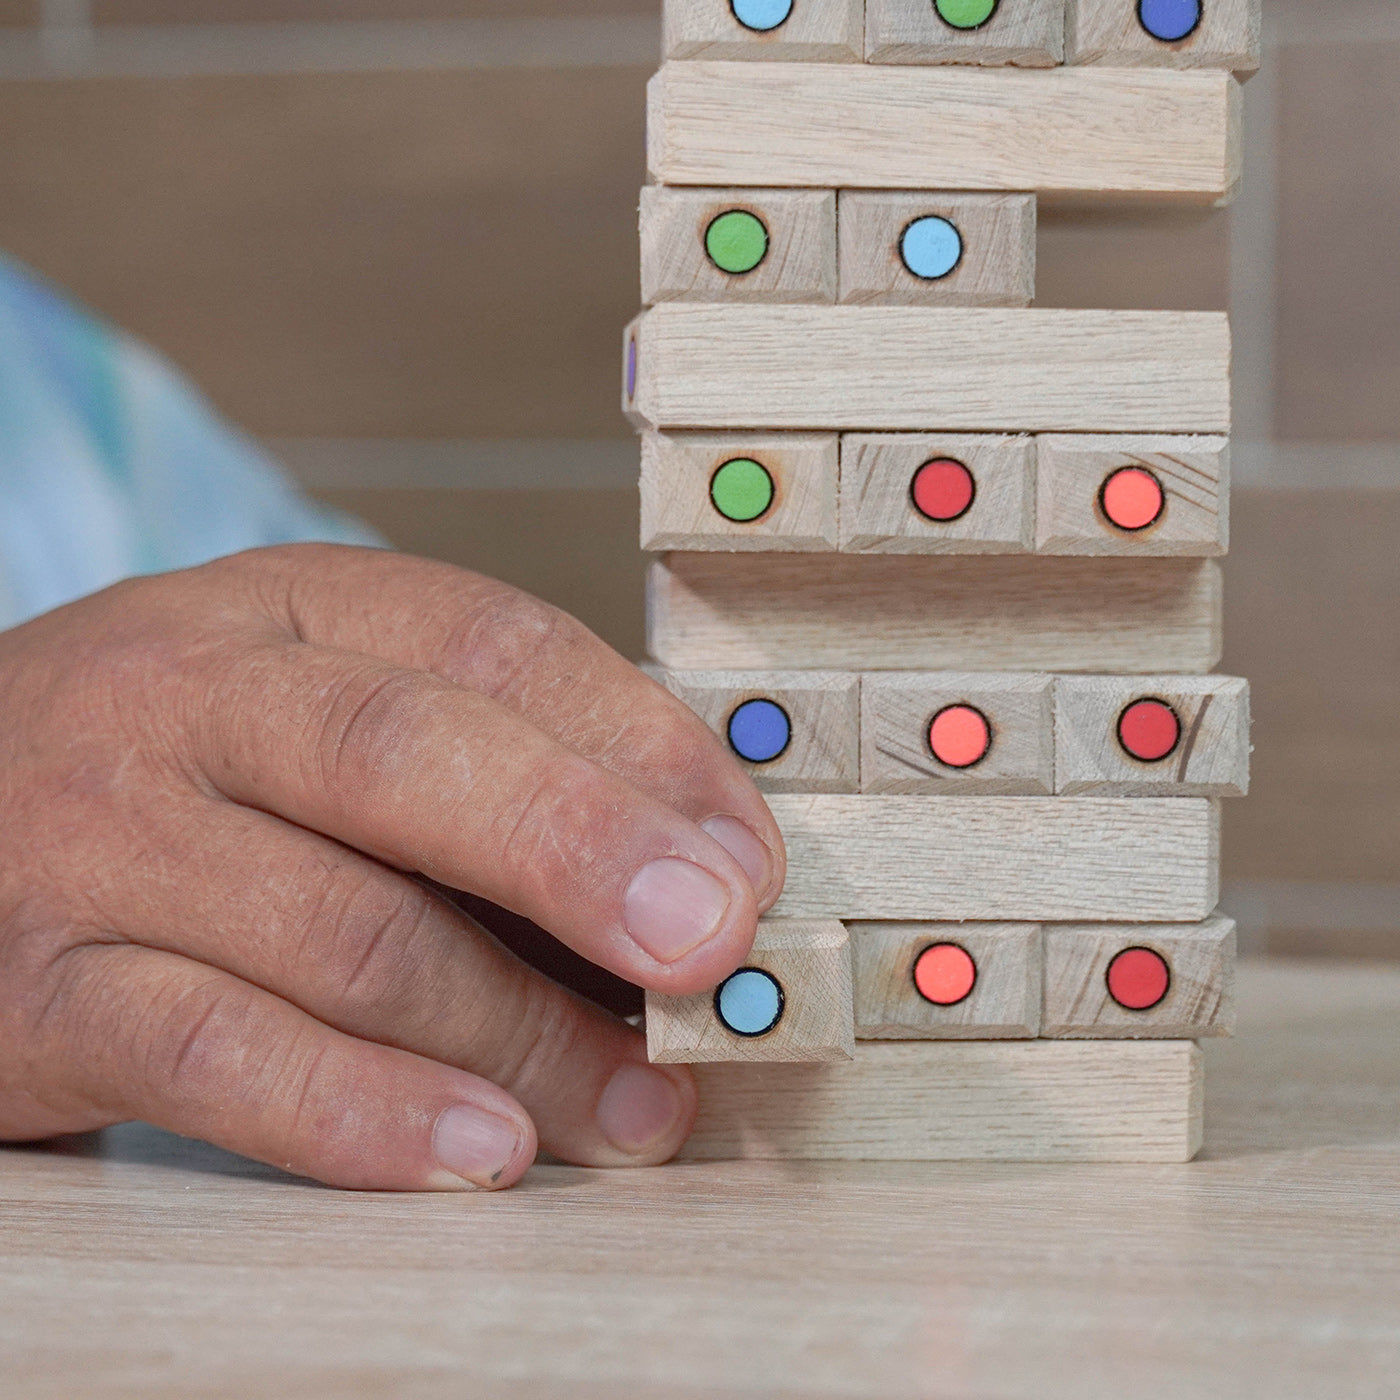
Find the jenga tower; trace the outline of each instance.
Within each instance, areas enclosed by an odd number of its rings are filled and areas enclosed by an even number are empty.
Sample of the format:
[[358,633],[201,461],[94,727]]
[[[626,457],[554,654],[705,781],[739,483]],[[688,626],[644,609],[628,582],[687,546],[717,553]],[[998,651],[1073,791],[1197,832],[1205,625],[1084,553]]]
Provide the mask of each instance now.
[[1257,0],[665,0],[665,62],[649,89],[649,183],[641,199],[643,312],[625,335],[625,409],[642,431],[642,546],[661,554],[649,579],[649,647],[664,682],[722,735],[767,795],[789,847],[789,881],[746,966],[710,995],[647,1000],[652,1059],[699,1064],[704,1105],[688,1156],[895,1159],[1188,1160],[1201,1145],[1201,1037],[1229,1033],[1235,929],[1218,913],[1219,799],[1245,793],[1250,747],[1247,684],[1211,673],[1221,654],[1221,573],[1228,533],[1229,329],[1223,314],[1033,308],[1037,202],[1221,204],[1238,181],[1240,77],[1258,65]]

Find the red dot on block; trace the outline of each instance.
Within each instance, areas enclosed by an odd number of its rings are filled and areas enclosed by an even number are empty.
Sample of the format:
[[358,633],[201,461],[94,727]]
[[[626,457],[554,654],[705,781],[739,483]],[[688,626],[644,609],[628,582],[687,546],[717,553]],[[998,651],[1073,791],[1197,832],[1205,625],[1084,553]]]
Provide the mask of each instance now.
[[966,999],[973,991],[977,978],[977,969],[973,958],[960,946],[953,944],[940,944],[928,947],[917,958],[914,967],[914,980],[917,991],[928,1002],[942,1006],[955,1005]]
[[1114,472],[1105,481],[1101,491],[1101,503],[1104,514],[1112,524],[1126,531],[1136,531],[1144,529],[1156,522],[1164,511],[1166,500],[1164,489],[1155,475],[1143,468],[1129,467]]
[[964,704],[956,704],[941,710],[930,723],[929,744],[934,757],[941,763],[952,768],[968,768],[981,761],[989,751],[992,741],[991,727],[985,716],[974,707]]
[[970,509],[975,496],[975,481],[970,471],[964,464],[953,459],[934,459],[923,464],[916,473],[911,484],[911,496],[916,509],[927,518],[936,522],[948,522],[958,519]]
[[1170,969],[1168,963],[1159,953],[1145,947],[1135,947],[1119,953],[1110,964],[1107,973],[1108,990],[1116,1003],[1128,1010],[1148,1010],[1160,1004],[1165,998],[1170,987]]
[[1181,724],[1176,712],[1166,702],[1156,699],[1144,699],[1133,702],[1121,714],[1118,724],[1119,743],[1129,755],[1145,762],[1161,761],[1175,751],[1181,737]]

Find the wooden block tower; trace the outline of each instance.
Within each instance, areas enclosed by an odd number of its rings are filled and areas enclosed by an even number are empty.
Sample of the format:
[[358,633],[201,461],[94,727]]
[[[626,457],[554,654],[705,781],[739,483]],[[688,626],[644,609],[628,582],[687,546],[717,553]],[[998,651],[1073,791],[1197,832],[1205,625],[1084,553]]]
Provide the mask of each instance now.
[[1221,567],[1228,540],[1230,341],[1223,314],[1034,308],[1037,203],[1223,204],[1238,182],[1240,79],[1258,65],[1259,0],[665,0],[665,61],[649,88],[649,183],[641,199],[642,312],[625,333],[624,408],[642,433],[642,546],[660,554],[649,579],[649,645],[661,679],[724,737],[766,794],[789,847],[789,880],[746,965],[710,994],[647,1001],[652,1058],[699,1065],[703,1106],[690,1157],[1187,1161],[1201,1145],[1202,1069],[1196,1040],[1231,1029],[1234,928],[1217,906],[1220,799],[1246,792],[1250,746],[1247,684],[1211,673],[1221,654]]

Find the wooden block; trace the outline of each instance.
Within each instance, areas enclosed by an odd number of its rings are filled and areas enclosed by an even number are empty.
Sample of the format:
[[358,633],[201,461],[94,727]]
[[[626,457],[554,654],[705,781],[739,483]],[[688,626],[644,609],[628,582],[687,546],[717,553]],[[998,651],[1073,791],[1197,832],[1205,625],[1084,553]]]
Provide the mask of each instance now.
[[1048,435],[1038,438],[1036,549],[1041,553],[1073,555],[1221,556],[1229,549],[1229,441],[1221,436],[1186,436]]
[[1094,64],[1121,69],[1143,66],[1174,68],[1222,68],[1248,75],[1259,68],[1261,49],[1261,0],[1145,0],[1068,0],[1066,53],[1069,64]]
[[727,1061],[810,1062],[850,1060],[854,1050],[851,956],[847,931],[838,922],[761,921],[752,951],[743,967],[713,991],[683,998],[646,993],[646,1026],[649,1058],[655,1063],[703,1063]]
[[663,53],[669,59],[770,60],[824,62],[859,62],[863,52],[864,0],[663,0]]
[[890,67],[866,64],[825,67],[794,63],[734,64],[666,63],[650,82],[648,105],[648,159],[652,179],[670,185],[848,188],[1035,192],[1047,197],[1151,197],[1211,205],[1229,198],[1238,182],[1240,156],[1240,88],[1228,72],[1205,70],[1187,73],[1089,67],[1004,71],[962,67]]
[[882,431],[1215,433],[1228,431],[1230,420],[1230,335],[1226,315],[1212,312],[1095,311],[1030,308],[727,306],[666,303],[644,312],[628,331],[636,356],[635,391],[625,406],[636,421],[661,428],[724,428]]
[[745,555],[674,554],[653,564],[648,583],[648,649],[659,662],[676,669],[712,668],[874,670],[1028,670],[1123,673],[1208,672],[1220,661],[1221,575],[1217,561],[845,555]]
[[1250,755],[1250,698],[1248,682],[1237,677],[1161,675],[1129,678],[1110,676],[1059,677],[1055,684],[1056,791],[1062,794],[1211,797],[1243,796],[1248,792]]
[[1030,552],[1034,548],[1035,510],[1035,443],[1031,437],[958,434],[846,434],[841,437],[839,538],[843,552],[903,554],[990,554]]
[[[820,552],[838,548],[838,437],[833,434],[645,434],[641,444],[641,547],[646,550],[771,551]],[[745,518],[767,499],[771,503],[752,519]]]
[[1014,673],[888,673],[865,673],[861,683],[861,789],[864,793],[951,795],[1048,795],[1054,792],[1053,678],[1045,675]]
[[961,195],[843,190],[839,196],[839,300],[854,304],[909,304],[992,307],[1028,305],[1035,295],[1036,203],[1034,195]]
[[697,1070],[701,1104],[695,1131],[678,1155],[683,1160],[984,1160],[1078,1162],[1186,1162],[1200,1150],[1202,1131],[1202,1052],[1189,1040],[1104,1044],[1066,1041],[859,1043],[853,1063],[825,1066],[719,1065]]
[[1035,68],[1050,68],[1064,61],[1065,0],[1015,0],[995,5],[987,19],[960,27],[949,21],[959,19],[959,7],[942,0],[867,0],[865,43],[866,59],[873,63],[1010,65]]
[[863,1040],[978,1039],[1035,1038],[1040,1026],[1042,986],[1041,927],[1036,924],[853,923],[849,927],[853,958],[856,1037]]
[[835,192],[819,190],[695,190],[646,185],[641,192],[640,217],[642,300],[647,305],[663,301],[793,303],[833,303],[837,293],[837,205]]
[[1234,921],[1217,914],[1200,923],[1120,927],[1092,924],[1045,928],[1045,971],[1042,1033],[1045,1037],[1116,1039],[1195,1039],[1233,1034],[1235,1012],[1234,987],[1236,932]]
[[856,920],[1100,921],[1119,922],[1199,921],[1215,909],[1218,896],[1219,819],[1217,803],[1201,799],[1021,797],[773,796],[768,802],[787,844],[788,876],[775,916]]
[[762,791],[800,793],[853,793],[859,791],[860,763],[859,727],[860,679],[856,674],[821,672],[662,672],[655,677],[725,740]]

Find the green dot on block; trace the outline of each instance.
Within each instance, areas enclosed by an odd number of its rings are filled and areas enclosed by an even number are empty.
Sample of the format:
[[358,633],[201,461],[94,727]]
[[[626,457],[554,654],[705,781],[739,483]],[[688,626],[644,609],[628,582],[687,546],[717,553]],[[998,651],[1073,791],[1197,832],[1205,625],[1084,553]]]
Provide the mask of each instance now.
[[724,463],[715,473],[711,481],[711,499],[717,511],[728,520],[743,523],[758,519],[771,507],[775,494],[774,482],[768,472],[759,462],[746,458],[737,458]]
[[999,0],[934,0],[934,7],[939,16],[952,27],[963,29],[973,29],[985,24],[996,11]]
[[769,238],[768,231],[762,220],[752,213],[744,210],[731,210],[717,216],[708,226],[705,236],[705,248],[710,259],[720,270],[735,275],[748,273],[758,266],[766,256]]

